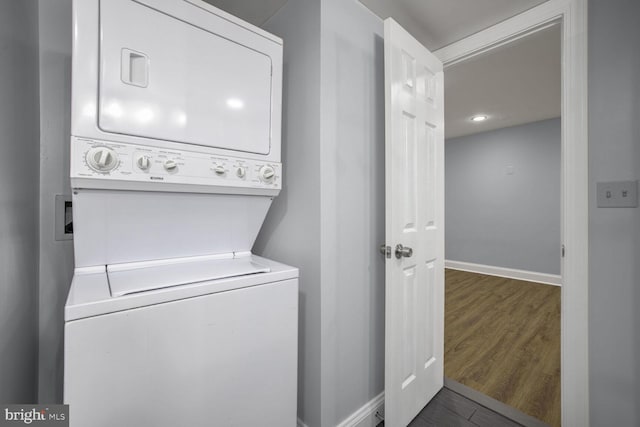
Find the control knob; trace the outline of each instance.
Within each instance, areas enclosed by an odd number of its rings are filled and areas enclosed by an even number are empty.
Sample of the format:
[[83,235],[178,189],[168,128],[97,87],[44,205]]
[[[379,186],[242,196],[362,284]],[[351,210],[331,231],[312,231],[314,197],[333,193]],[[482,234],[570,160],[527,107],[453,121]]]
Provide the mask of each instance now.
[[225,166],[219,165],[215,167],[214,170],[215,173],[220,176],[225,174],[226,171],[224,167]]
[[236,171],[236,175],[240,178],[244,178],[246,175],[246,169],[243,167],[238,167]]
[[260,177],[262,181],[267,182],[271,182],[273,179],[275,175],[275,171],[273,167],[271,166],[265,165],[267,166],[263,166],[260,170]]
[[138,168],[144,171],[148,171],[151,166],[151,162],[149,157],[143,155],[138,158],[137,163]]
[[164,167],[166,171],[171,172],[176,170],[178,165],[177,164],[174,160],[169,160],[171,159],[167,160],[166,160],[164,164]]
[[98,172],[108,172],[114,169],[118,166],[119,162],[117,153],[113,149],[103,146],[95,147],[88,151],[85,158],[89,167]]

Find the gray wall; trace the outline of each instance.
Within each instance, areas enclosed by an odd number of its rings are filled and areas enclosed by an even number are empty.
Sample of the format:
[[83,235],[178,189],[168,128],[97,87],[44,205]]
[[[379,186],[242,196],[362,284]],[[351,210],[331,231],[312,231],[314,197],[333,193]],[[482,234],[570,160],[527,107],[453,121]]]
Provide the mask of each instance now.
[[39,313],[39,384],[38,395],[39,401],[47,403],[62,402],[63,372],[63,331],[64,323],[63,310],[73,272],[73,244],[71,240],[55,242],[55,194],[70,194],[69,166],[71,57],[72,37],[71,0],[39,0],[40,83],[40,200]]
[[284,183],[282,192],[275,200],[254,247],[254,252],[276,260],[296,266],[300,269],[300,289],[298,416],[312,427],[320,426],[320,392],[321,388],[320,359],[321,355],[320,320],[320,230],[321,226],[320,209],[320,81],[320,2],[316,0],[297,0],[289,2],[265,24],[264,28],[284,39],[283,123],[282,160],[284,164]]
[[36,401],[37,371],[37,332],[38,194],[38,148],[39,144],[38,121],[38,5],[36,0],[2,0],[0,4],[0,281],[0,403],[31,403]]
[[590,226],[590,284],[589,288],[590,380],[591,426],[640,426],[640,209],[604,209],[596,207],[596,181],[640,179],[640,53],[638,46],[640,27],[637,22],[640,15],[640,2],[633,0],[591,0],[589,4],[589,84]]
[[[509,268],[560,275],[561,217],[561,119],[552,119],[448,140],[445,145],[445,171],[446,259],[499,267]],[[507,167],[512,167],[513,173],[508,175]]]
[[384,168],[384,65],[383,22],[356,0],[322,0],[321,157],[323,175],[321,188],[322,242],[321,248],[322,284],[322,426],[335,426],[384,390],[384,260],[377,249],[384,240],[384,174],[380,173]]
[[289,2],[263,27],[285,39],[284,115],[283,161],[285,165],[285,188],[275,202],[254,248],[254,252],[300,267],[301,308],[299,417],[310,427],[334,426],[384,390],[384,263],[375,250],[384,238],[384,176],[378,173],[384,166],[384,113],[382,21],[355,0],[305,0]]
[[[320,88],[320,0],[290,1],[264,28],[285,38],[284,160],[286,165],[285,189],[275,203],[254,249],[264,255],[301,267],[300,399],[299,414],[310,427],[320,426],[322,393],[325,426],[351,413],[382,390],[382,353],[383,319],[380,270],[368,248],[383,231],[379,215],[381,191],[362,181],[366,175],[376,182],[370,165],[381,163],[378,145],[382,88],[372,84],[382,78],[371,69],[366,82],[359,81],[365,63],[381,61],[376,44],[368,44],[377,24],[354,0],[322,2],[322,46],[324,87]],[[33,400],[35,391],[35,268],[38,192],[37,174],[28,170],[37,155],[38,126],[24,118],[37,115],[37,73],[37,58],[16,51],[14,37],[21,34],[23,46],[34,46],[36,9],[33,1],[19,0],[0,3],[1,99],[15,101],[0,117],[2,189],[0,193],[1,262],[0,303],[0,401]],[[640,271],[640,209],[597,209],[592,199],[590,213],[590,387],[592,425],[640,425],[640,371]],[[597,180],[640,179],[640,62],[635,42],[640,36],[634,17],[640,16],[640,4],[630,0],[591,0],[590,6],[590,183],[593,196]],[[65,96],[63,70],[69,48],[55,47],[67,31],[69,0],[40,0],[40,12],[43,67],[47,55],[55,66],[43,69],[43,105],[49,105],[42,120],[43,133],[52,129],[61,145],[43,135],[43,158],[52,159],[52,170],[42,177],[56,181],[42,196],[42,210],[53,205],[52,194],[66,191],[65,153],[56,152],[67,148],[66,110],[56,112]],[[41,401],[58,398],[61,384],[59,378],[61,312],[68,285],[70,246],[50,244],[41,254],[41,273],[53,273],[53,280],[41,282],[41,299]],[[366,252],[339,259],[338,248],[347,255],[349,239],[356,239],[357,250]],[[321,346],[321,330],[328,334],[325,346]],[[318,174],[326,166],[333,170],[328,176]],[[18,138],[26,142],[19,146],[7,143]],[[51,221],[42,213],[42,228]],[[362,198],[350,206],[347,197]],[[322,134],[320,95],[326,89],[322,101]],[[327,373],[321,373],[321,354]],[[361,154],[370,159],[358,164]],[[360,98],[373,100],[374,108]],[[356,351],[359,364],[349,354]],[[355,66],[359,77],[346,66]],[[8,158],[14,152],[21,156]]]

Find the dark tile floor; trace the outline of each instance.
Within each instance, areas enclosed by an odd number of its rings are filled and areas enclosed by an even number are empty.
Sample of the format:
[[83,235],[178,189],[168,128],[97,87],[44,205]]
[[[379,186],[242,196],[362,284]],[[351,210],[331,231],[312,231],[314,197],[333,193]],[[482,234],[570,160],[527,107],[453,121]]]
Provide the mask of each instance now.
[[[522,427],[521,425],[462,396],[444,387],[434,398],[418,415],[409,425],[409,427]],[[382,422],[378,427],[384,426]]]

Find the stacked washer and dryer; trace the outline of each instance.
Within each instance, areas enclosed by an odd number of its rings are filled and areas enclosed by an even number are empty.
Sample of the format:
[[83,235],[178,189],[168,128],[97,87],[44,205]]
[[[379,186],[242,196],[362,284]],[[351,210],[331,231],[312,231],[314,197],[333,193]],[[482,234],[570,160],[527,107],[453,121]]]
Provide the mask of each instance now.
[[72,78],[71,174],[76,269],[65,309],[65,353],[64,400],[69,404],[72,427],[292,426],[296,425],[298,270],[251,254],[251,249],[274,197],[282,187],[281,134],[282,40],[199,0],[75,0]]

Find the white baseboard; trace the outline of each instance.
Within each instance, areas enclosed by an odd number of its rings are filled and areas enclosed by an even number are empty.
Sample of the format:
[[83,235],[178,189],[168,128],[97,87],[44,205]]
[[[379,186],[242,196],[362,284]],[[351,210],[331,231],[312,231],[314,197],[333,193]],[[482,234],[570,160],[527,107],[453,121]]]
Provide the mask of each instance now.
[[[376,427],[382,420],[375,415],[379,412],[384,418],[384,391],[364,405],[335,427]],[[297,427],[309,427],[299,418],[297,418]]]
[[382,420],[376,417],[376,413],[379,412],[384,416],[384,391],[364,405],[340,423],[337,427],[376,427]]
[[539,283],[560,286],[562,283],[562,279],[560,275],[555,275],[500,267],[483,265],[459,261],[445,260],[445,268],[489,275]]

